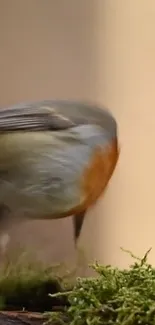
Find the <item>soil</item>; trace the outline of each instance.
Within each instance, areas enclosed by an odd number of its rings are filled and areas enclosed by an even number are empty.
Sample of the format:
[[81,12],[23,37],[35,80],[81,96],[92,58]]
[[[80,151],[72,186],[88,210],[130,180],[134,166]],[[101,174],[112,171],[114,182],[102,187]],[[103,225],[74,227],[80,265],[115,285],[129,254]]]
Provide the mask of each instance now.
[[13,312],[7,311],[3,312],[5,311],[1,312],[0,313],[0,324],[3,325],[43,325],[46,321],[47,319],[40,313],[23,312],[19,311]]

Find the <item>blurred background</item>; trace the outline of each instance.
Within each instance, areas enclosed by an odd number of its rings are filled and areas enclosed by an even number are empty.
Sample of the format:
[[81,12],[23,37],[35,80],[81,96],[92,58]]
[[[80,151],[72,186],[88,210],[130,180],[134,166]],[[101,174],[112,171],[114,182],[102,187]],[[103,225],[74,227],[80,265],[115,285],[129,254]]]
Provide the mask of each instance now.
[[[131,261],[130,255],[121,252],[120,247],[131,250],[135,254],[143,256],[147,249],[151,247],[150,262],[155,265],[155,137],[155,2],[151,0],[25,0],[0,0],[0,106],[9,105],[22,101],[56,98],[88,100],[96,101],[107,107],[112,111],[118,122],[121,153],[118,165],[105,194],[88,215],[85,221],[79,245],[85,251],[89,261],[97,260],[103,263],[116,265],[120,267],[128,266]],[[27,223],[14,230],[13,237],[14,243],[19,242],[34,251],[39,258],[46,262],[55,262],[66,261],[73,264],[77,254],[74,249],[73,238],[72,220],[69,218],[64,220],[32,222]]]

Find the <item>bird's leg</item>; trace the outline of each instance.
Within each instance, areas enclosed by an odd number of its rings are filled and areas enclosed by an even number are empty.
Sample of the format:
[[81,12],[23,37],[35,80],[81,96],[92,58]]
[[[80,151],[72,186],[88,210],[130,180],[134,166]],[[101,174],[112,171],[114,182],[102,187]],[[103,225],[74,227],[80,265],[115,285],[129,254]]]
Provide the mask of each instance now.
[[8,228],[9,219],[10,211],[6,205],[2,204],[0,206],[0,251],[1,255],[5,255],[5,254],[7,250],[10,239]]
[[75,245],[76,245],[78,240],[81,233],[82,226],[84,221],[86,211],[85,213],[85,211],[81,213],[73,216],[73,221],[74,233],[74,237]]
[[10,241],[10,237],[8,233],[3,233],[0,237],[0,246],[1,254],[4,255],[5,255],[6,251],[7,251],[8,245]]

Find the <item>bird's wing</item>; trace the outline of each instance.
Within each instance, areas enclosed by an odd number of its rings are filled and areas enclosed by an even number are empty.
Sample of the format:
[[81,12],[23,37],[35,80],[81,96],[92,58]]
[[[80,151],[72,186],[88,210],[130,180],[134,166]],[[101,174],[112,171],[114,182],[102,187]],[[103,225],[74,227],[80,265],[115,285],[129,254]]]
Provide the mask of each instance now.
[[67,129],[76,125],[72,121],[61,114],[57,114],[52,106],[43,105],[43,103],[39,103],[41,104],[37,106],[23,104],[2,109],[0,109],[0,133],[4,132],[27,131],[44,131],[49,130],[54,131]]

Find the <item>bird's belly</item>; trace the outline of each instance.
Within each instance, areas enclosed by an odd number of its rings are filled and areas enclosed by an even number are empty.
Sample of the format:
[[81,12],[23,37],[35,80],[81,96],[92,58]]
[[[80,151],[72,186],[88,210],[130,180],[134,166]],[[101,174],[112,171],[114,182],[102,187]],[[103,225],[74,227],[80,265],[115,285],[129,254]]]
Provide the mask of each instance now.
[[32,164],[22,156],[22,160],[17,164],[17,168],[14,168],[12,177],[11,169],[4,175],[0,172],[0,202],[10,208],[12,214],[22,218],[41,219],[49,219],[65,217],[77,213],[83,212],[94,203],[103,192],[113,172],[117,162],[118,156],[117,139],[105,146],[96,146],[92,147],[79,145],[79,151],[77,147],[70,149],[65,148],[60,151],[60,157],[57,152],[51,156],[43,156],[37,160],[35,153],[35,159]]
[[90,162],[84,170],[80,182],[81,186],[79,196],[79,203],[72,208],[65,211],[63,210],[52,217],[57,218],[61,218],[80,213],[85,211],[94,204],[104,191],[113,173],[116,166],[119,154],[117,140],[115,139],[112,143],[105,148],[100,147],[96,148],[93,153]]

